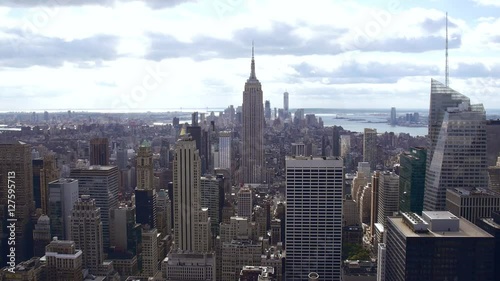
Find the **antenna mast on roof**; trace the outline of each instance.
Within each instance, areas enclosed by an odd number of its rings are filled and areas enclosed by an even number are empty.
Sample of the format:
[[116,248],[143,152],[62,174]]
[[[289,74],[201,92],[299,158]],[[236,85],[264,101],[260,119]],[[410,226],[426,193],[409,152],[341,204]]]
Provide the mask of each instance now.
[[446,58],[445,75],[445,83],[446,87],[449,87],[449,71],[448,54],[448,47],[449,49],[448,42],[448,14],[446,11]]

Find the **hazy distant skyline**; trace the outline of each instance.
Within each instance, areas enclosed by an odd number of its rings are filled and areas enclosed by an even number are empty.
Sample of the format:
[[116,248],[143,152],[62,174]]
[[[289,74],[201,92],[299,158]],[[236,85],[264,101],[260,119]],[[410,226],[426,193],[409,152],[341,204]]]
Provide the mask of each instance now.
[[27,0],[21,1],[5,0],[0,2],[0,111],[59,109],[115,109],[119,111],[167,108],[222,108],[231,104],[241,106],[244,84],[250,73],[251,41],[255,41],[256,74],[262,84],[265,100],[270,100],[273,108],[283,106],[283,91],[290,92],[290,108],[428,108],[431,77],[444,82],[445,11],[449,11],[450,57],[450,87],[470,97],[473,103],[484,103],[486,110],[500,107],[500,2],[492,0],[432,0],[414,1],[392,0],[316,0],[314,4],[301,1],[267,0],[151,0],[145,1],[123,0]]

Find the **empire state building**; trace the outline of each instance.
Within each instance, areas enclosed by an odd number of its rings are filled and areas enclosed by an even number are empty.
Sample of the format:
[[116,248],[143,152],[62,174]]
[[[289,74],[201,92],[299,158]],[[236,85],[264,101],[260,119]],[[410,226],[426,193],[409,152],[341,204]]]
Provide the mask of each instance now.
[[263,94],[261,84],[256,77],[255,70],[254,49],[252,45],[252,50],[251,71],[250,76],[245,84],[243,95],[242,117],[243,121],[242,132],[243,145],[242,150],[242,160],[241,165],[242,177],[243,183],[261,183],[263,179],[264,163],[264,152],[263,148],[264,130]]

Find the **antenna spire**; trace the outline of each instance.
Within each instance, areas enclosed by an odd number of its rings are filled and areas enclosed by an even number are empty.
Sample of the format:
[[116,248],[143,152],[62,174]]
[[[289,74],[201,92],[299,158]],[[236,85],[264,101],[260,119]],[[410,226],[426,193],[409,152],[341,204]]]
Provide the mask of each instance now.
[[252,39],[252,59],[254,59],[254,42]]
[[250,79],[256,79],[255,69],[254,52],[254,43],[252,39],[252,53],[251,66],[251,70]]
[[448,53],[449,46],[448,43],[448,14],[446,11],[446,58],[445,75],[445,83],[446,87],[449,87],[449,70]]

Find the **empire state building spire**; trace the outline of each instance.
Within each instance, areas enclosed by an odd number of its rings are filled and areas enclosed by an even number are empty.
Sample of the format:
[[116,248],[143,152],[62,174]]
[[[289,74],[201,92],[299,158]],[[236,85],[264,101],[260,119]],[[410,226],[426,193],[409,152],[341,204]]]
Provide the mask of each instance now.
[[252,55],[251,66],[251,70],[250,79],[257,79],[256,76],[255,72],[255,68],[254,51],[254,44],[252,40]]

